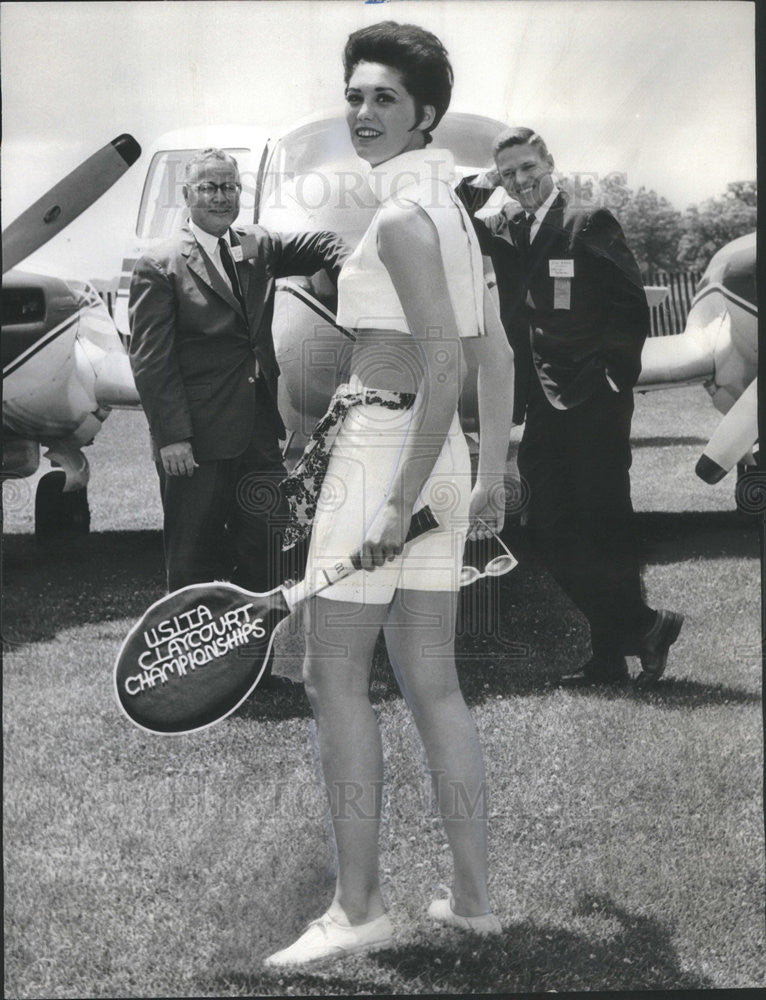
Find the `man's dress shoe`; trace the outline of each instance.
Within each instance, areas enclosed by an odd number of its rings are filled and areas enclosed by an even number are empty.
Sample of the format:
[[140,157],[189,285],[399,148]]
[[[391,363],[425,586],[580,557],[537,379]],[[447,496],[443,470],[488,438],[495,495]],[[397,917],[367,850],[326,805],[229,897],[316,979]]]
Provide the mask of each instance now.
[[662,675],[665,669],[670,645],[677,639],[684,620],[682,614],[666,610],[659,610],[654,623],[647,633],[642,637],[639,653],[642,668],[642,672],[637,679],[637,683],[647,685],[655,683]]

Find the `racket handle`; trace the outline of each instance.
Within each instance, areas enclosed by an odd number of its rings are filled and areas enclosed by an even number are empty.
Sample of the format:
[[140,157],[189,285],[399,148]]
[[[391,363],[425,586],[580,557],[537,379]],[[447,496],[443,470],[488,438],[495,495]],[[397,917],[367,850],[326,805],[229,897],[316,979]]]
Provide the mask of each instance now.
[[427,505],[419,509],[412,517],[408,533],[405,539],[405,543],[410,541],[422,534],[439,526],[439,522],[431,510]]
[[[353,555],[340,559],[330,568],[318,570],[311,581],[306,578],[290,588],[282,588],[285,599],[291,610],[301,601],[323,590],[361,568],[357,552]],[[438,527],[439,523],[430,508],[426,505],[413,514],[405,541],[405,544],[428,531]]]

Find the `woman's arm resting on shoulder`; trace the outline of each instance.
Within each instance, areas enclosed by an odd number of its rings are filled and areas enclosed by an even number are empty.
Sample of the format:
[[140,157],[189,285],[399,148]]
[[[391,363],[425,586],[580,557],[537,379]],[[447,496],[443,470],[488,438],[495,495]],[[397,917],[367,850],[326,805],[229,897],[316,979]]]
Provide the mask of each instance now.
[[513,353],[488,289],[484,289],[484,314],[486,337],[465,339],[463,344],[468,362],[478,369],[477,385],[479,420],[479,456],[476,482],[472,492],[470,512],[471,524],[471,537],[485,537],[490,533],[477,522],[478,517],[492,530],[501,531],[504,522],[505,504],[503,483],[512,422],[514,371]]
[[422,376],[407,445],[387,502],[368,533],[362,552],[363,566],[377,565],[401,551],[413,507],[440,453],[456,411],[463,375],[462,355],[456,320],[452,309],[436,228],[426,214],[416,206],[392,206],[382,212],[378,232],[378,253],[391,278],[418,350]]

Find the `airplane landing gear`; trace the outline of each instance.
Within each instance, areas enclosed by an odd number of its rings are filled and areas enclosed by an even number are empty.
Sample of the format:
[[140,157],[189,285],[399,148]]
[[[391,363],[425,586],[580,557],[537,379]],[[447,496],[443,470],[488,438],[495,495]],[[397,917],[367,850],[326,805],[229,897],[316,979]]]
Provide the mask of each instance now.
[[62,470],[54,470],[44,475],[38,483],[35,501],[35,535],[39,541],[49,541],[57,538],[87,535],[90,529],[90,516],[86,488],[64,492],[63,488],[66,481],[66,473]]

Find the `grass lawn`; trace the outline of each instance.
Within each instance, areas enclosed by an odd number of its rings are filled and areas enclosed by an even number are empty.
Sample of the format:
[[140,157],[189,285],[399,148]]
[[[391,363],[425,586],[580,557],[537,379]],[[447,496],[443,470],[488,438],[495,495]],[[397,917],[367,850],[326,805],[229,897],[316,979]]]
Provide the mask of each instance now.
[[523,529],[511,523],[505,534],[521,565],[498,582],[481,581],[463,594],[458,641],[460,677],[483,739],[490,794],[491,895],[505,932],[491,942],[428,926],[424,911],[435,887],[451,877],[446,841],[432,807],[420,746],[380,649],[374,669],[373,694],[384,737],[387,782],[381,842],[384,890],[397,935],[393,949],[300,975],[261,972],[262,957],[289,942],[332,898],[333,857],[316,765],[312,716],[301,687],[275,696],[257,691],[235,716],[209,731],[184,737],[153,737],[129,725],[115,706],[110,671],[126,629],[163,590],[159,503],[142,414],[115,413],[90,451],[92,535],[75,546],[38,547],[32,534],[32,481],[7,484],[4,500],[5,991],[8,998],[515,993],[584,990],[699,990],[766,986],[758,525],[734,510],[732,477],[712,489],[695,478],[692,467],[717,418],[702,388],[638,397],[634,430],[634,499],[650,603],[683,611],[687,618],[663,681],[654,689],[560,691],[554,680],[587,657],[584,623],[529,553]]

